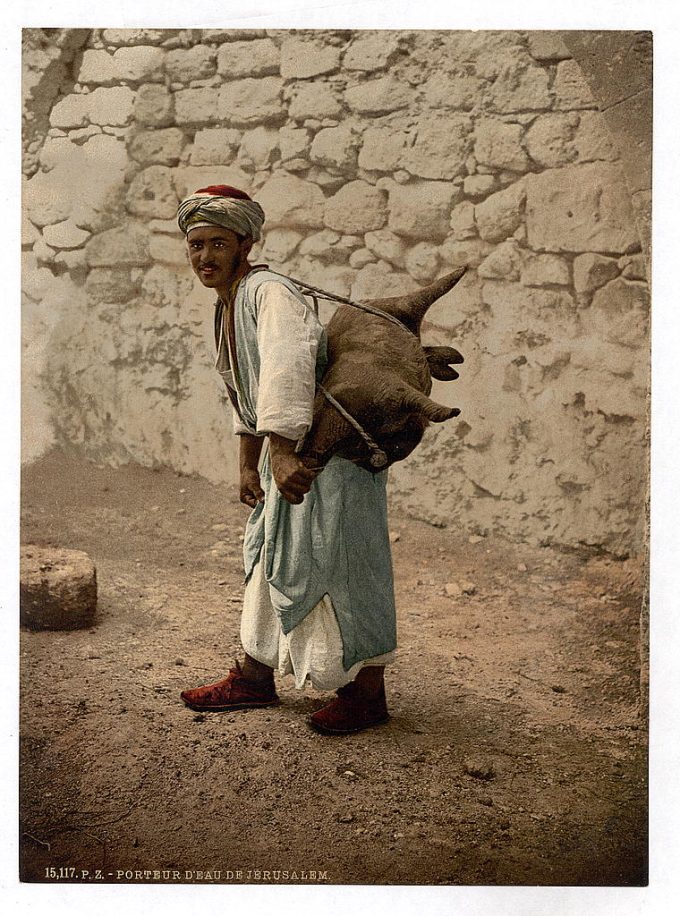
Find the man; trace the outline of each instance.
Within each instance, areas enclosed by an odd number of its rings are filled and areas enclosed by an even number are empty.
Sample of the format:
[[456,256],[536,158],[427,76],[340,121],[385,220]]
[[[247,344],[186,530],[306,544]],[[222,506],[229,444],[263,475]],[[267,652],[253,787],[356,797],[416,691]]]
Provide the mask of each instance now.
[[327,363],[325,331],[308,303],[289,279],[247,260],[253,243],[259,240],[264,219],[263,209],[244,192],[222,185],[201,189],[180,203],[177,222],[185,235],[190,264],[203,285],[218,292],[215,315],[216,367],[225,381],[234,409],[234,428],[240,440],[240,500],[251,508],[244,539],[246,583],[241,624],[243,657],[222,681],[181,693],[184,703],[196,711],[220,711],[277,705],[273,671],[293,674],[298,688],[310,681],[317,689],[338,691],[334,700],[311,716],[310,725],[324,734],[347,734],[388,720],[383,675],[396,644],[395,606],[386,511],[386,473],[375,475],[336,455],[321,472],[304,466],[296,451],[311,425],[315,387],[323,375]]

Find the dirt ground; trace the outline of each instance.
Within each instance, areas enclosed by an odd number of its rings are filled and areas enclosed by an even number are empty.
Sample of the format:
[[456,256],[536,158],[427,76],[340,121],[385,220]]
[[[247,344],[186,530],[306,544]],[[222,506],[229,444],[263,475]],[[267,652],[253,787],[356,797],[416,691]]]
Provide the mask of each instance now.
[[[297,691],[288,678],[279,682],[279,708],[206,715],[192,713],[179,701],[179,690],[222,677],[237,654],[242,587],[241,540],[247,509],[237,503],[236,490],[164,470],[99,468],[72,454],[55,452],[24,472],[22,542],[85,549],[96,563],[100,593],[95,627],[85,631],[21,633],[21,877],[25,881],[503,885],[638,885],[646,882],[646,726],[639,708],[638,624],[640,605],[640,564],[464,536],[395,514],[391,517],[400,647],[387,679],[391,722],[353,737],[327,738],[312,732],[305,718],[329,698],[313,690]],[[464,582],[472,594],[449,598],[445,585]]]

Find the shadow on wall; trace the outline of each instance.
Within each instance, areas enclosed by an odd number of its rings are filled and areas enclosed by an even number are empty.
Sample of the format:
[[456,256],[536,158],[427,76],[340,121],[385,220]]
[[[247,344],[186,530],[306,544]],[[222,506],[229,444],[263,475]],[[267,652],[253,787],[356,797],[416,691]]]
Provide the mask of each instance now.
[[649,99],[649,36],[643,33],[281,31],[277,30],[25,30],[25,158],[24,287],[25,461],[35,458],[56,441],[75,443],[97,461],[163,464],[216,481],[235,479],[236,468],[227,405],[212,367],[210,294],[192,280],[174,217],[179,198],[215,180],[243,187],[261,202],[268,217],[258,259],[312,284],[359,299],[406,293],[464,263],[471,268],[461,285],[433,308],[423,329],[426,344],[457,346],[466,356],[465,372],[455,386],[436,385],[432,396],[463,408],[460,420],[429,430],[421,448],[391,472],[393,504],[429,521],[539,543],[597,546],[616,553],[638,552],[643,542],[647,460],[648,296],[645,267],[649,189],[645,179],[625,187],[647,154],[642,120],[633,116]]

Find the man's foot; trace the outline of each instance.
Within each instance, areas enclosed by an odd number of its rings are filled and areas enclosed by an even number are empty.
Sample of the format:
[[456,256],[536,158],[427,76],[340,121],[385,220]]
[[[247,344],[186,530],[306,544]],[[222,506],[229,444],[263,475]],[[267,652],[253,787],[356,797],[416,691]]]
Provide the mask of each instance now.
[[355,733],[388,721],[389,717],[383,684],[377,694],[369,695],[353,682],[338,689],[336,698],[309,718],[310,726],[322,734],[339,735]]
[[230,670],[226,678],[213,684],[183,691],[180,696],[188,707],[199,712],[215,712],[276,705],[280,702],[272,680],[260,683],[245,678],[237,661],[236,667]]

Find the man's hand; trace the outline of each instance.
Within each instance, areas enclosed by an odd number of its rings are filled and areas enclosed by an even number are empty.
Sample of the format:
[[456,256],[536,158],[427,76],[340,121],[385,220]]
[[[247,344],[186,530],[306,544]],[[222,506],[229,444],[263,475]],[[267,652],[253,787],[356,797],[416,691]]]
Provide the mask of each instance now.
[[253,468],[241,469],[240,478],[240,501],[251,508],[255,508],[259,502],[264,502],[265,497],[264,492],[261,486],[259,472]]
[[277,487],[282,496],[289,502],[293,504],[300,504],[303,500],[305,494],[309,492],[318,472],[307,468],[295,452],[295,442],[273,433],[270,436],[270,453],[272,474]]

